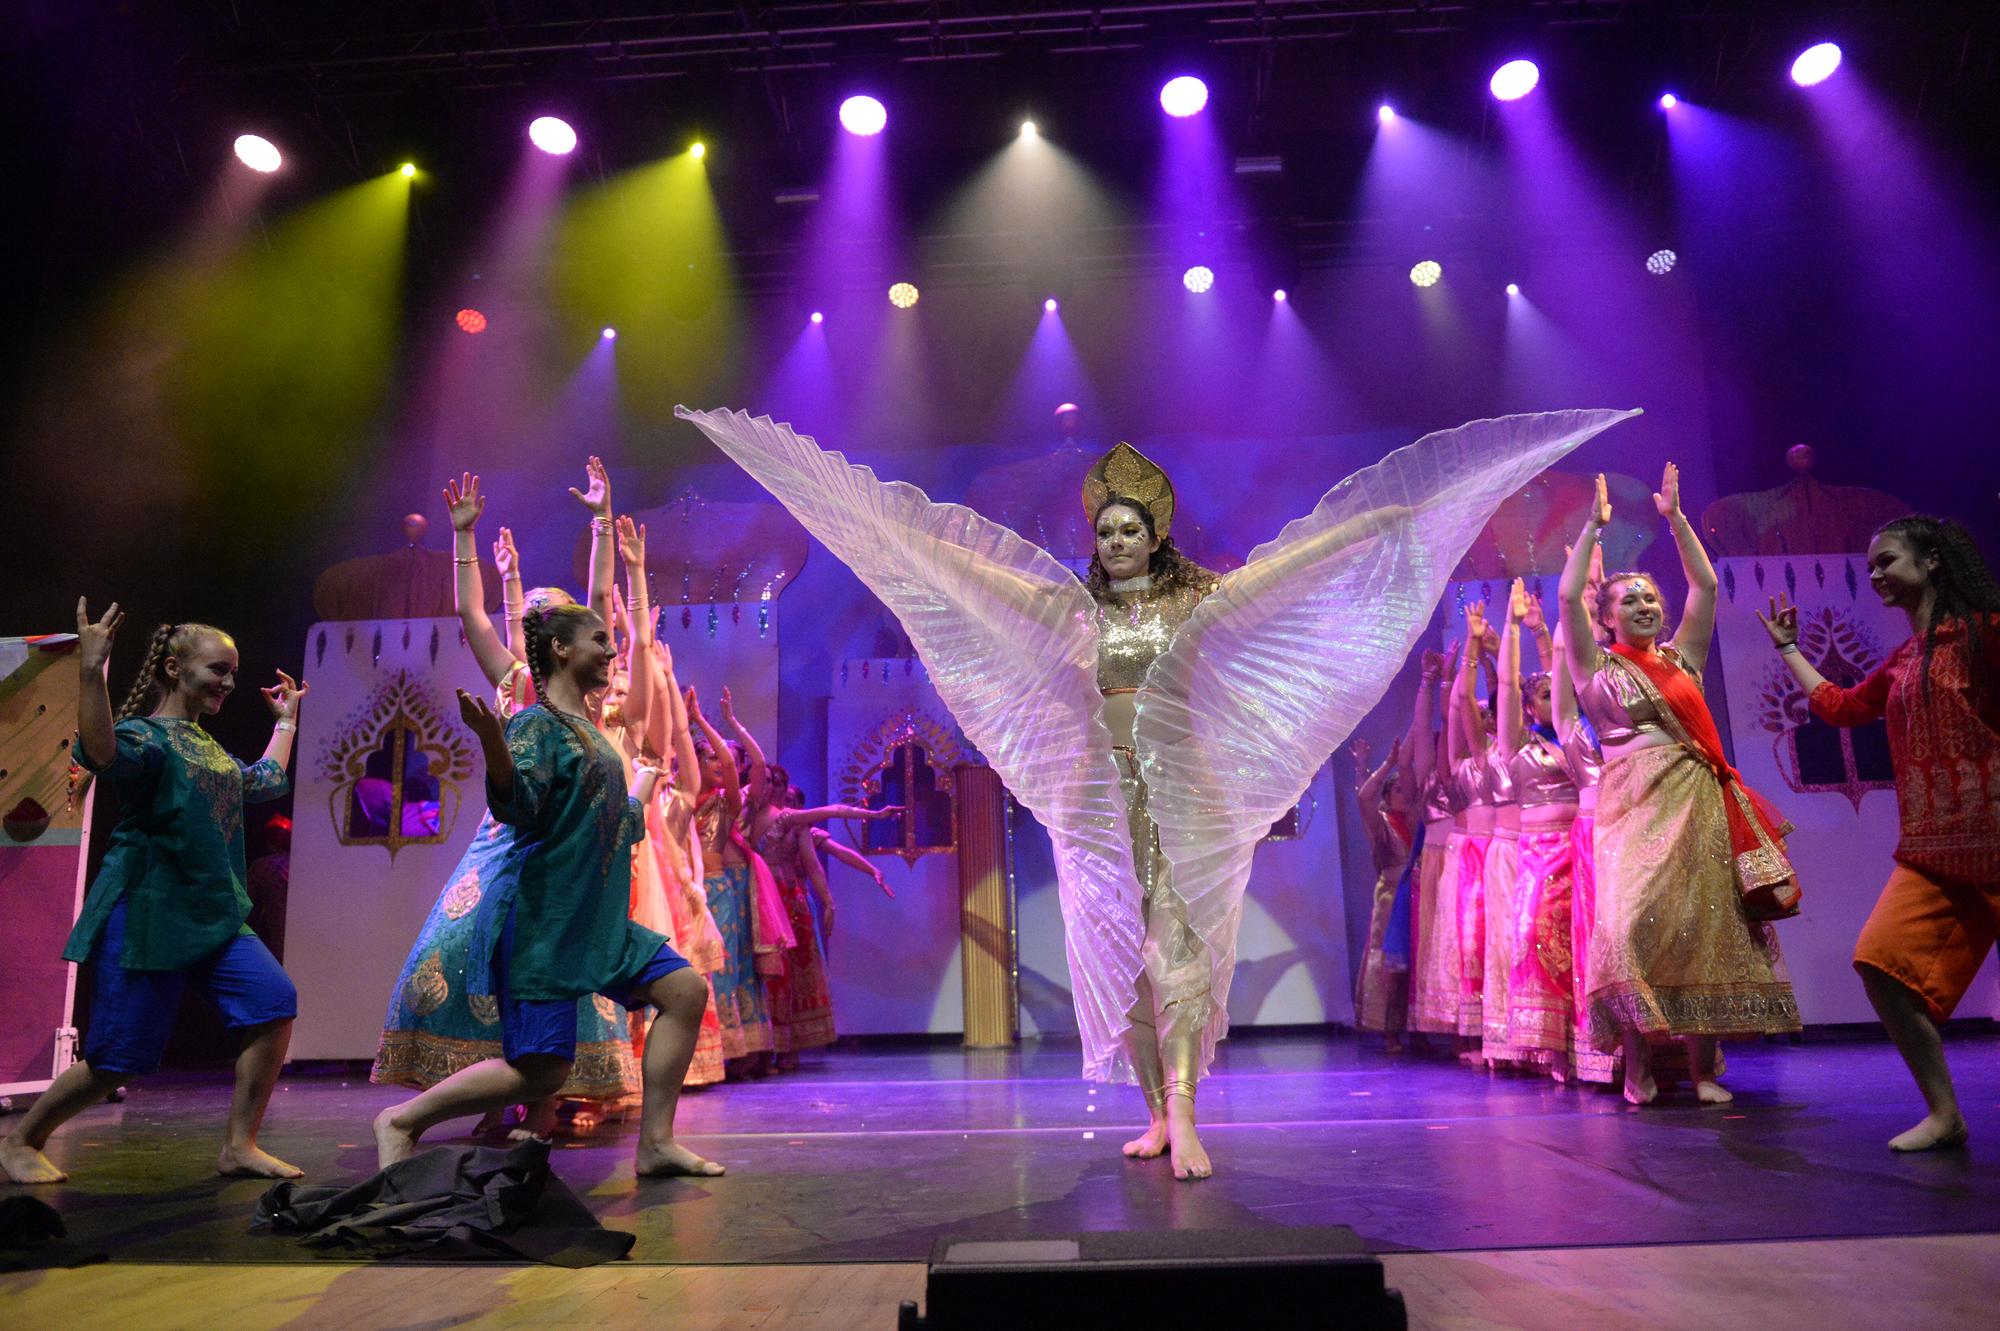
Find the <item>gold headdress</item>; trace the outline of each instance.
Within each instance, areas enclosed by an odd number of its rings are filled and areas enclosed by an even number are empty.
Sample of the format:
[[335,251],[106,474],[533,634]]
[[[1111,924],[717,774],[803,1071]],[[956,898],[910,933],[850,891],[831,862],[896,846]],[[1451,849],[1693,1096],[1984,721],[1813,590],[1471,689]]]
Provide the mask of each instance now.
[[1175,497],[1172,483],[1164,471],[1128,443],[1120,442],[1100,458],[1087,475],[1081,490],[1086,521],[1094,522],[1101,507],[1114,496],[1130,498],[1144,504],[1153,520],[1156,535],[1164,540],[1169,534],[1175,511]]

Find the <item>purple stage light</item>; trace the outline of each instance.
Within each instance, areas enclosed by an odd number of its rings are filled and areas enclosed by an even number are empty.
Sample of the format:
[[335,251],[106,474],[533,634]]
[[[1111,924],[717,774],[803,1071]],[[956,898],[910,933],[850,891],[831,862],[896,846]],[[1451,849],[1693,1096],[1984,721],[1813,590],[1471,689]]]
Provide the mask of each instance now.
[[576,148],[578,140],[575,131],[567,122],[552,116],[543,116],[532,120],[528,128],[528,135],[532,143],[543,152],[553,155],[567,155]]
[[1183,274],[1183,285],[1191,294],[1202,294],[1211,289],[1215,281],[1215,274],[1210,268],[1200,265],[1189,267]]
[[275,145],[263,137],[251,133],[237,136],[233,146],[235,154],[244,165],[261,173],[275,172],[282,164],[281,154]]
[[1397,116],[1395,109],[1389,104],[1385,102],[1378,107],[1377,115],[1379,123],[1386,124],[1393,122]]
[[1658,104],[1663,109],[1670,110],[1678,106],[1678,98],[1673,92],[1666,92],[1658,100]]
[[878,134],[886,127],[887,116],[885,107],[878,99],[867,95],[856,95],[848,98],[841,103],[838,114],[840,122],[847,131],[858,136],[866,137]]
[[920,295],[919,290],[914,284],[907,282],[897,282],[888,289],[888,298],[891,304],[899,309],[907,309],[913,307],[918,301]]
[[1442,270],[1441,264],[1433,260],[1424,260],[1414,265],[1409,274],[1411,282],[1422,289],[1435,285],[1441,278]]
[[823,324],[824,320],[824,316],[822,312],[818,311],[813,311],[810,315],[810,322],[815,325]]
[[1288,294],[1285,289],[1280,288],[1273,291],[1273,301],[1279,303],[1285,303],[1288,299]]
[[1831,76],[1838,68],[1842,61],[1841,47],[1831,42],[1823,42],[1806,49],[1793,62],[1790,73],[1792,80],[1800,86],[1814,86]]
[[1503,64],[1492,75],[1489,86],[1493,96],[1502,101],[1514,101],[1526,96],[1537,86],[1539,79],[1539,69],[1532,61],[1525,59],[1516,59]]
[[1200,112],[1206,105],[1208,98],[1208,89],[1202,79],[1189,75],[1182,75],[1168,81],[1161,90],[1160,101],[1162,108],[1168,115],[1178,118],[1190,117]]
[[615,328],[606,325],[601,331],[601,338],[606,341],[613,340],[617,337],[617,332]]
[[1058,302],[1055,297],[1050,297],[1044,300],[1043,307],[1045,312],[1052,313],[1058,309]]
[[1506,294],[1510,297],[1518,296],[1520,292],[1520,288],[1518,284],[1511,282],[1505,286]]
[[1671,272],[1677,262],[1678,256],[1674,250],[1662,248],[1649,255],[1645,264],[1646,270],[1652,275],[1663,276]]

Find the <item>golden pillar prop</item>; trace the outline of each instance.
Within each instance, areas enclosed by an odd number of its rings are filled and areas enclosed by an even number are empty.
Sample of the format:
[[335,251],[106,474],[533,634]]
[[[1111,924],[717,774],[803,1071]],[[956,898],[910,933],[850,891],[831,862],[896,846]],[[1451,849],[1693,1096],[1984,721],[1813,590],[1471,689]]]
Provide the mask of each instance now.
[[1008,862],[1006,795],[998,774],[985,766],[958,766],[952,772],[957,818],[957,861],[961,906],[962,968],[965,1048],[992,1048],[1012,1045],[1017,1033],[1015,946]]

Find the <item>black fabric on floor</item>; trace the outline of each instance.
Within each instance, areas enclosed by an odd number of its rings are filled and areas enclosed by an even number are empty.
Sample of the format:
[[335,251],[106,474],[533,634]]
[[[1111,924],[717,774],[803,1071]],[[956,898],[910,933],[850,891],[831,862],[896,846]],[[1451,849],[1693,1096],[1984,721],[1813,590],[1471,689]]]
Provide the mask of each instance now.
[[18,1194],[0,1198],[0,1273],[64,1267],[75,1267],[106,1261],[109,1256],[103,1249],[69,1241],[65,1223],[60,1213],[40,1199]]
[[251,1224],[252,1233],[296,1235],[304,1245],[378,1258],[419,1257],[425,1261],[532,1261],[576,1269],[626,1257],[636,1239],[633,1234],[604,1229],[549,1167],[549,1145],[532,1140],[506,1149],[481,1146],[443,1146],[414,1155],[349,1187],[302,1186],[292,1181],[279,1182],[261,1197]]

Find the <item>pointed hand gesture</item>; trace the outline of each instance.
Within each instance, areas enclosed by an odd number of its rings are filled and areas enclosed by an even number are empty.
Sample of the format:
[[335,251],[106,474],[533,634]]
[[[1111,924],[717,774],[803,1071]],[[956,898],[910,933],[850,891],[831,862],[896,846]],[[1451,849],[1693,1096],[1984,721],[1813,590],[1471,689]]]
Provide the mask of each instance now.
[[571,487],[569,492],[590,509],[594,517],[608,519],[611,515],[610,483],[607,470],[599,457],[593,455],[588,459],[586,469],[587,481],[585,491]]
[[277,670],[277,683],[260,691],[276,720],[296,722],[300,703],[309,689],[309,685],[299,683],[283,671]]
[[454,530],[470,532],[483,512],[484,499],[480,492],[480,481],[476,474],[466,472],[456,481],[448,480],[442,492]]
[[1765,628],[1775,647],[1783,648],[1796,645],[1799,639],[1798,609],[1783,593],[1768,600],[1768,613],[1753,611],[1761,625]]
[[482,741],[495,743],[504,742],[504,729],[501,720],[483,698],[476,697],[461,688],[457,690],[461,719]]
[[493,545],[493,556],[496,567],[503,579],[518,578],[520,570],[519,557],[511,530],[504,526],[499,529],[498,536]]
[[1680,518],[1682,514],[1680,499],[1678,467],[1669,461],[1664,468],[1661,489],[1653,494],[1653,500],[1660,516],[1670,521]]
[[109,657],[114,636],[125,617],[116,602],[111,603],[102,617],[93,622],[87,614],[86,598],[80,598],[77,607],[77,627],[80,668],[83,673],[102,672]]

